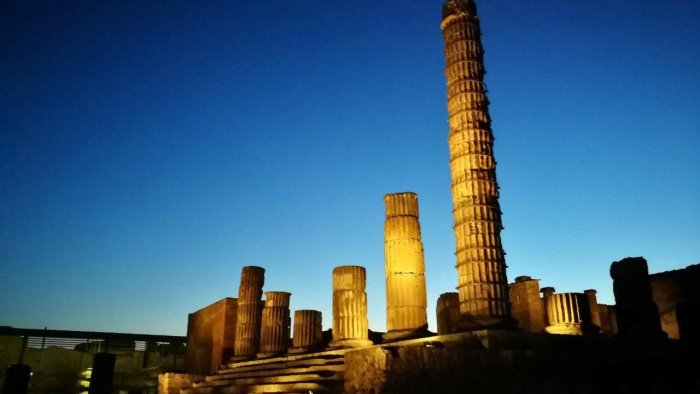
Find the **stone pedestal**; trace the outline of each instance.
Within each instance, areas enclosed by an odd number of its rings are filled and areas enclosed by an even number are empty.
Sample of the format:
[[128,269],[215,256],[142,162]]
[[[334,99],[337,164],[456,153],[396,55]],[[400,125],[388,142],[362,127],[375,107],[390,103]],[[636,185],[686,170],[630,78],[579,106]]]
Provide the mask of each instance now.
[[597,291],[593,289],[588,289],[583,291],[587,299],[591,316],[591,322],[595,327],[601,328],[602,326],[600,313],[600,309],[599,305],[597,301]]
[[314,310],[296,310],[294,314],[293,347],[289,351],[290,354],[302,353],[306,352],[313,351],[319,348],[322,342],[322,315],[320,311]]
[[102,352],[94,354],[88,393],[91,394],[100,394],[111,393],[113,386],[114,372],[116,361],[116,354]]
[[419,220],[418,202],[416,193],[405,192],[385,195],[386,214],[384,238],[385,242],[385,270],[386,274],[387,318],[386,326],[388,331],[384,336],[385,341],[397,340],[418,337],[427,335],[427,302],[423,248]]
[[544,329],[551,334],[578,335],[583,335],[594,331],[591,323],[589,305],[586,296],[582,293],[554,293],[545,298],[548,326]]
[[290,329],[290,314],[289,305],[291,293],[285,292],[278,292],[270,291],[265,293],[265,302],[262,314],[260,345],[260,351],[256,357],[262,358],[285,354],[289,345]]
[[457,292],[442,293],[438,298],[436,307],[437,329],[438,335],[442,335],[456,333],[458,330],[458,323],[461,316],[459,308],[459,296]]
[[234,354],[233,361],[240,361],[253,358],[257,354],[259,349],[261,313],[262,311],[260,300],[262,295],[262,288],[264,284],[264,275],[265,271],[262,267],[252,266],[247,266],[242,269],[239,291],[237,316],[236,323],[236,333],[234,341]]
[[518,327],[528,332],[539,333],[543,331],[545,325],[544,320],[544,309],[542,300],[540,296],[539,280],[526,276],[520,276],[515,279],[515,283],[510,285],[510,298],[512,313],[513,317],[517,320]]
[[447,1],[443,7],[443,17],[441,25],[445,44],[447,90],[450,132],[448,139],[449,143],[452,184],[453,209],[458,278],[458,288],[462,318],[459,327],[464,330],[513,327],[515,323],[511,317],[505,259],[500,233],[502,229],[499,190],[496,178],[496,163],[493,152],[493,138],[485,86],[483,81],[484,69],[480,27],[475,4],[468,0]]
[[368,338],[367,303],[367,297],[365,292],[366,282],[366,275],[365,268],[360,266],[340,266],[333,269],[333,313],[332,332],[333,338],[330,344],[331,347],[352,347],[367,346],[373,344]]
[[665,336],[661,329],[661,324],[657,305],[653,302],[651,283],[648,273],[647,261],[641,257],[634,257],[611,263],[610,273],[613,280],[613,290],[616,302],[615,310],[619,335],[650,337],[660,337]]

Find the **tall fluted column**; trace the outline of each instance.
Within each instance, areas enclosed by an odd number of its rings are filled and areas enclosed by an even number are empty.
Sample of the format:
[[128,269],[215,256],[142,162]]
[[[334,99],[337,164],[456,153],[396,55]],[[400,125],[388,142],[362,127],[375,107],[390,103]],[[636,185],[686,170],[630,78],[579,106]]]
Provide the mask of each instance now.
[[269,357],[286,353],[289,344],[290,330],[290,312],[289,307],[291,294],[287,292],[269,291],[265,293],[265,304],[262,313],[261,331],[260,340],[260,351],[257,356],[260,358]]
[[262,294],[262,288],[264,284],[264,274],[265,270],[262,267],[252,266],[243,267],[239,289],[236,328],[236,335],[234,341],[234,361],[246,360],[255,357],[259,348],[260,328],[261,314],[260,301]]
[[505,258],[500,235],[502,228],[499,200],[499,188],[496,178],[496,163],[493,152],[493,136],[484,81],[483,50],[480,37],[480,27],[474,2],[470,0],[448,0],[443,7],[442,28],[445,46],[447,89],[450,132],[448,136],[452,185],[454,227],[458,276],[458,288],[462,317],[460,325],[463,330],[493,327],[511,327],[515,322],[511,319]]
[[588,333],[593,332],[593,328],[591,324],[589,304],[586,296],[582,293],[556,293],[547,296],[545,300],[548,325],[545,329],[548,333],[554,334],[577,335],[582,335]]
[[386,341],[402,339],[427,335],[427,302],[423,248],[419,221],[418,200],[416,193],[406,192],[385,195],[386,214],[384,238],[385,244],[386,293],[387,299],[386,325],[388,332],[383,336]]
[[340,266],[333,269],[333,312],[332,331],[333,339],[330,344],[331,347],[354,347],[371,345],[372,343],[368,338],[367,299],[365,291],[366,283],[366,275],[365,268],[360,266]]
[[459,304],[459,296],[457,292],[442,293],[438,298],[436,307],[437,329],[438,335],[442,335],[454,333],[458,331],[457,323],[458,323],[460,317]]
[[311,351],[318,348],[322,342],[322,312],[315,310],[295,310],[294,317],[293,348],[289,350],[289,353],[301,353]]

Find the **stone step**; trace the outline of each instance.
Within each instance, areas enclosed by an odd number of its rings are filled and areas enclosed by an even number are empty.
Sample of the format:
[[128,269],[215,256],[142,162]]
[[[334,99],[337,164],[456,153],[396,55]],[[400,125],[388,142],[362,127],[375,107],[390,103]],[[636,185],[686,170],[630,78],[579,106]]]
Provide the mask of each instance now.
[[290,383],[288,384],[276,384],[264,385],[242,386],[236,386],[221,388],[219,393],[252,393],[307,393],[311,392],[315,393],[320,392],[342,392],[343,385],[338,383],[333,384],[311,383]]
[[277,376],[251,377],[231,379],[208,381],[194,384],[194,388],[206,387],[237,386],[264,385],[267,384],[290,383],[315,382],[316,383],[326,381],[343,381],[344,376],[342,372],[339,373],[329,372],[327,373],[318,373],[298,374]]
[[325,371],[334,372],[345,372],[345,364],[329,364],[326,365],[303,367],[285,368],[265,370],[249,371],[239,371],[228,373],[222,373],[215,375],[206,376],[204,381],[213,381],[246,377],[257,377],[272,376],[287,375],[318,372],[320,373]]
[[328,357],[319,357],[306,359],[290,360],[285,360],[281,361],[277,360],[266,363],[258,363],[251,365],[237,365],[241,363],[228,364],[226,368],[223,368],[217,371],[217,374],[225,374],[237,372],[253,371],[277,369],[295,367],[329,365],[336,365],[344,363],[344,358],[341,356],[330,356]]

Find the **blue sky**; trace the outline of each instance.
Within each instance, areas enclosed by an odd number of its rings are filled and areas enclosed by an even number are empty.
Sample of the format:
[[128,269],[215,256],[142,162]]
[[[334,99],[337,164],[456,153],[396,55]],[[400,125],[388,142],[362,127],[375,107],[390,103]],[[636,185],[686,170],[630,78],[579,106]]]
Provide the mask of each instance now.
[[[325,328],[331,321],[331,273],[333,266],[350,264],[367,266],[370,328],[384,331],[383,194],[414,190],[419,196],[425,254],[431,330],[437,296],[456,287],[447,139],[448,130],[439,1],[276,1],[50,2],[29,1],[5,3],[0,18],[0,285],[0,325],[185,335],[187,314],[224,297],[236,295],[242,265],[261,265],[267,269],[265,290],[291,291],[293,309],[322,309]],[[509,278],[527,274],[562,292],[598,288],[601,302],[613,302],[608,264],[627,256],[645,256],[653,273],[700,262],[700,23],[700,3],[694,0],[653,1],[539,0],[524,2],[493,0],[479,2],[501,196]]]

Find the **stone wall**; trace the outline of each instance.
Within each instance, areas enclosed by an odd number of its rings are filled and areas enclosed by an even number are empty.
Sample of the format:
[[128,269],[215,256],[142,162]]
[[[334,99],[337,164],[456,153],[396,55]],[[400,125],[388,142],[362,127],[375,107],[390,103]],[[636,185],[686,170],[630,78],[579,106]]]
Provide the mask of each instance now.
[[200,381],[204,379],[202,375],[182,373],[163,373],[158,376],[158,394],[180,394],[180,389],[191,388],[193,383]]
[[[658,273],[650,275],[653,298],[658,308],[662,329],[673,339],[691,339],[693,332],[697,332],[698,328],[697,323],[700,301],[700,264],[695,264],[682,269]],[[683,315],[684,308],[691,310],[690,314]]]
[[544,317],[545,316],[542,299],[540,297],[540,288],[538,279],[533,279],[528,276],[516,277],[515,282],[509,285],[511,308],[511,313],[518,323],[518,327],[529,332],[542,332],[545,326]]
[[188,315],[186,371],[190,373],[205,374],[215,372],[219,365],[228,361],[233,354],[233,350],[235,334],[235,327],[237,312],[237,298],[225,298]]

